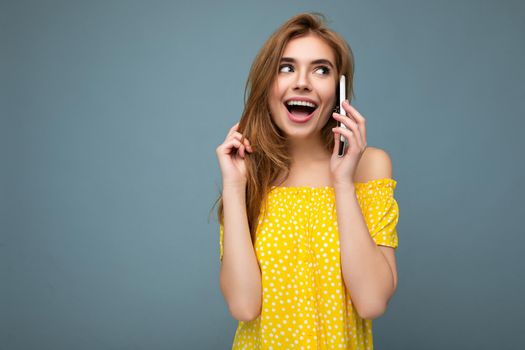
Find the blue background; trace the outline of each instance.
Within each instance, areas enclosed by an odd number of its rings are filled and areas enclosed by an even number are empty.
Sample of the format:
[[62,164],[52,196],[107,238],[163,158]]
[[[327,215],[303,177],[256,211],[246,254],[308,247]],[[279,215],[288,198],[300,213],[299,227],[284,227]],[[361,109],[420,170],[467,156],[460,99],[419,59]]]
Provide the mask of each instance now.
[[525,288],[523,247],[525,233],[521,221],[525,217],[523,148],[524,111],[525,4],[519,1],[267,1],[263,2],[127,1],[2,1],[0,8],[1,167],[0,304],[0,349],[230,349],[237,323],[228,312],[219,287],[219,231],[213,206],[222,180],[215,151],[242,112],[244,86],[253,58],[269,35],[288,18],[302,11],[320,11],[353,48],[356,61],[354,106],[367,118],[367,144],[387,150],[392,157],[397,188],[395,194],[400,208],[398,261],[399,287],[385,315],[373,322],[376,349],[515,349],[522,339]]

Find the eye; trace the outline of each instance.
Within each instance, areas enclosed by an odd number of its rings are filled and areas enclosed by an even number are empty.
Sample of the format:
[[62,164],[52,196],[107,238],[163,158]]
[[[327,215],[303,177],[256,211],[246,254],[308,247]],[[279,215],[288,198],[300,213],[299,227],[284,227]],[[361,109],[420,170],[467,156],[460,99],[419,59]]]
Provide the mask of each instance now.
[[321,67],[318,67],[316,71],[321,69],[325,71],[326,72],[322,74],[324,75],[328,75],[330,73],[330,69],[328,67],[324,66],[319,66]]
[[287,71],[283,71],[283,68],[288,68],[286,67],[293,69],[293,67],[289,64],[283,64],[285,65],[281,65],[279,68],[279,72],[282,72],[287,73]]
[[[289,73],[293,71],[293,66],[290,64],[284,64],[279,67],[279,72],[288,73]],[[330,72],[330,68],[329,68],[326,66],[320,66],[315,70],[316,72],[319,70],[324,70],[324,73],[321,73],[321,75],[328,75]],[[289,69],[290,70],[285,70],[285,69]]]

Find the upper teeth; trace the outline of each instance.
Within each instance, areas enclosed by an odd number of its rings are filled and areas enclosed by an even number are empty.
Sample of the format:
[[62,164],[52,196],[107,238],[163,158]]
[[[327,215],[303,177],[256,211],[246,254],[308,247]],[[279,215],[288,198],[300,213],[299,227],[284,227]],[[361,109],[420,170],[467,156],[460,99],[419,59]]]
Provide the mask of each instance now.
[[287,102],[288,105],[295,105],[306,106],[316,108],[316,105],[310,102],[302,101],[296,101],[292,100]]

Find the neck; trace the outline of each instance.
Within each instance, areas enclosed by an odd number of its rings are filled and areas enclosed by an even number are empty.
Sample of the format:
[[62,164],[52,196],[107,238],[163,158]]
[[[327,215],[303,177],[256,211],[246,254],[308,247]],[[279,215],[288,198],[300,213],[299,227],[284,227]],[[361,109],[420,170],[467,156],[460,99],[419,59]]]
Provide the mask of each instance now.
[[289,140],[289,151],[292,158],[292,166],[300,166],[330,161],[331,155],[325,148],[320,137],[318,138],[292,139]]

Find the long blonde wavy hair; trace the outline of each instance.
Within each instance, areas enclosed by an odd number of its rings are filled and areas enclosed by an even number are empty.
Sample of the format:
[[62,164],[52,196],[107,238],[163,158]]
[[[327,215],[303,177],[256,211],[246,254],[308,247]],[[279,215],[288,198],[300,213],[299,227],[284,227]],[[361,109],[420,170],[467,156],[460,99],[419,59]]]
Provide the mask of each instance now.
[[[296,14],[278,28],[266,41],[257,55],[251,67],[244,91],[244,109],[238,127],[238,131],[249,140],[253,148],[253,152],[245,152],[245,162],[247,170],[246,207],[251,238],[254,245],[262,205],[266,205],[265,198],[275,181],[284,177],[283,181],[288,177],[291,163],[291,158],[288,152],[288,140],[270,117],[269,104],[269,93],[278,73],[280,60],[287,44],[292,39],[310,34],[316,35],[327,43],[334,51],[337,78],[342,74],[346,75],[346,84],[347,98],[350,102],[353,96],[354,57],[351,48],[342,37],[326,26],[326,19],[323,14],[316,12]],[[331,129],[336,126],[337,120],[330,118],[321,131],[321,136],[326,149],[331,153],[334,147],[334,137]],[[224,224],[222,191],[214,205],[219,203],[217,214],[220,225]],[[338,78],[335,84],[339,84]]]

